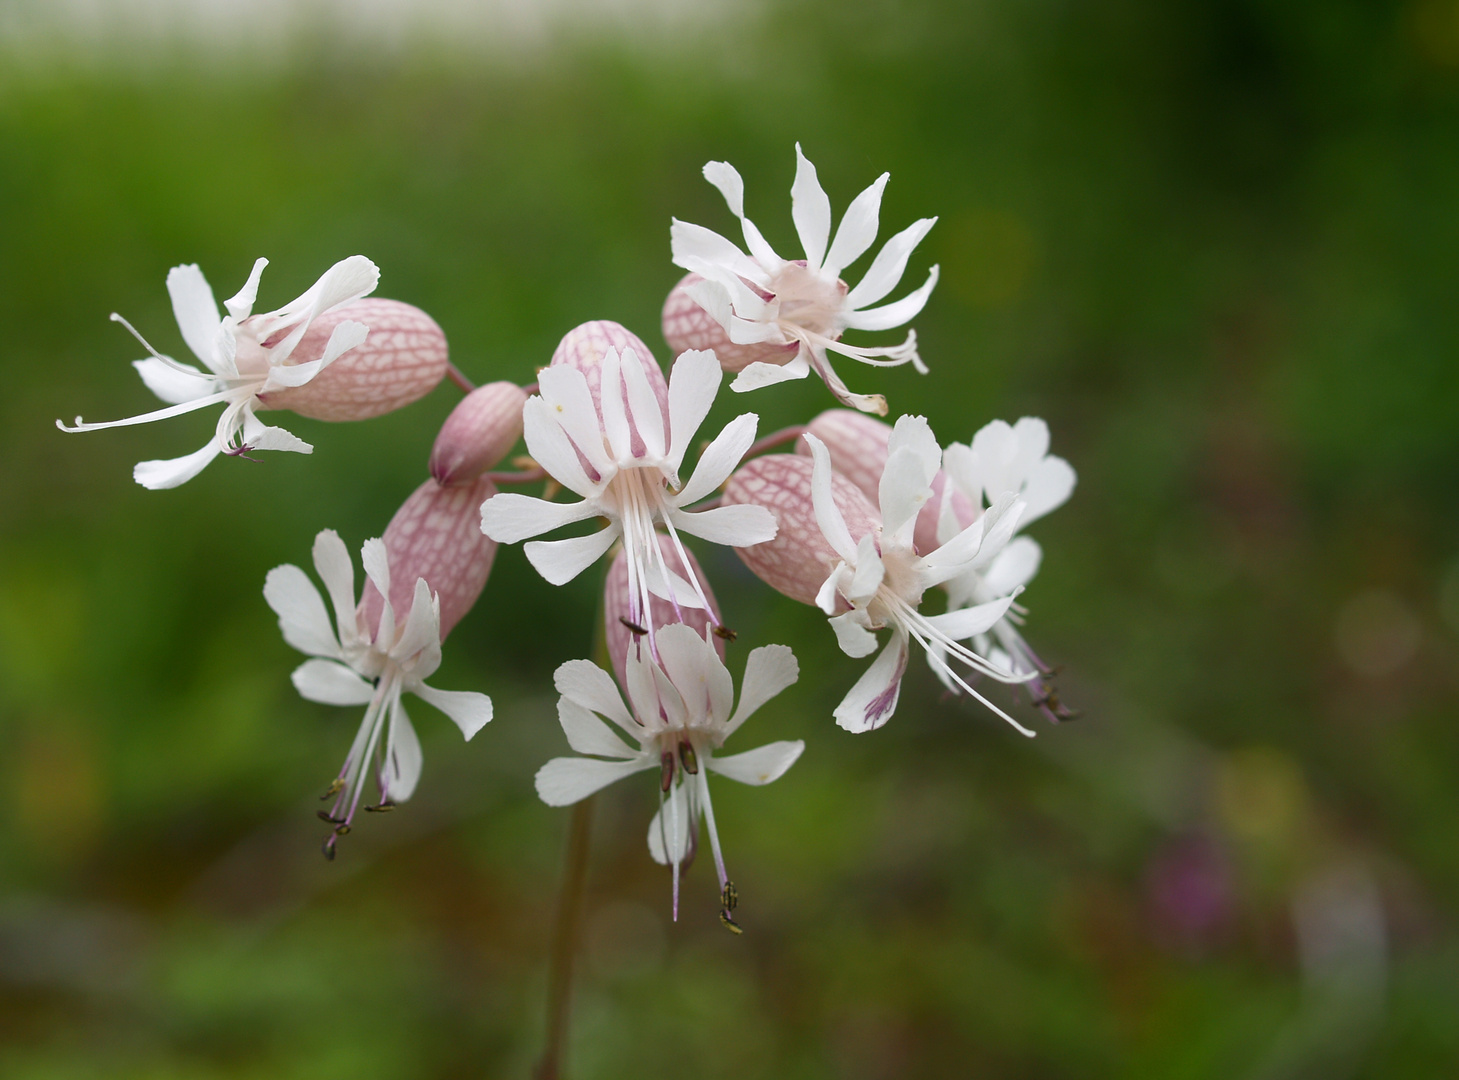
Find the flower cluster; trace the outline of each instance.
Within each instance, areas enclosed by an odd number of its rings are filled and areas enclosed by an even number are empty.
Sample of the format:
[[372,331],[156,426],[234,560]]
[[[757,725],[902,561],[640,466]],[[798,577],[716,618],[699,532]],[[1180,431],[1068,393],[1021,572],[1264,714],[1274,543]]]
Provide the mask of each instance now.
[[[558,721],[575,756],[550,759],[536,774],[537,794],[552,807],[578,802],[623,776],[656,770],[658,806],[646,834],[652,858],[672,867],[673,911],[703,823],[718,874],[720,921],[738,934],[738,891],[726,872],[707,774],[760,786],[782,777],[804,752],[803,740],[781,740],[729,755],[722,748],[744,721],[799,678],[798,660],[784,644],[754,647],[741,665],[711,585],[685,538],[729,547],[770,588],[824,612],[840,649],[854,660],[872,657],[832,714],[851,733],[877,729],[894,715],[915,643],[948,691],[970,695],[1027,736],[1034,733],[977,686],[981,680],[1021,687],[1049,720],[1068,719],[1047,666],[1024,640],[1021,595],[1041,564],[1041,548],[1019,530],[1067,500],[1076,482],[1070,465],[1051,454],[1043,420],[992,421],[964,444],[941,445],[925,417],[905,414],[889,425],[884,395],[852,393],[829,364],[832,353],[876,367],[907,364],[926,374],[913,331],[897,345],[845,344],[843,333],[901,327],[922,310],[938,280],[934,265],[919,288],[886,304],[935,218],[923,218],[885,241],[855,287],[841,276],[875,241],[885,173],[852,202],[836,229],[814,167],[798,148],[790,212],[805,258],[780,258],[745,214],[741,174],[722,161],[703,168],[741,225],[745,248],[704,227],[672,221],[672,261],[687,273],[665,302],[662,330],[673,357],[667,374],[644,341],[614,322],[589,321],[570,331],[530,385],[501,380],[475,389],[449,365],[445,336],[426,314],[404,303],[366,298],[379,281],[376,266],[359,255],[334,264],[304,296],[270,314],[252,315],[263,259],[222,316],[198,267],[177,266],[166,281],[183,339],[203,369],[154,351],[134,366],[167,408],[113,423],[61,425],[68,432],[134,424],[223,404],[215,436],[193,455],[138,464],[134,478],[148,488],[176,487],[218,456],[313,447],[256,414],[280,408],[325,421],[363,420],[415,401],[450,373],[468,392],[444,424],[429,455],[429,476],[361,555],[367,583],[357,603],[349,550],[331,529],[318,533],[312,557],[334,615],[305,571],[287,564],[270,571],[263,591],[287,642],[310,657],[292,675],[300,695],[321,703],[365,707],[358,734],[328,792],[326,855],[353,826],[372,771],[380,799],[365,810],[392,810],[413,794],[423,753],[401,698],[407,691],[448,715],[468,740],[494,716],[486,694],[436,690],[424,681],[439,667],[443,639],[483,593],[498,544],[524,543],[525,558],[550,585],[564,585],[606,556],[601,656],[557,667]],[[757,442],[758,416],[745,411],[703,443],[698,436],[729,371],[734,392],[771,386],[815,371],[841,406]],[[498,491],[498,486],[544,484],[540,495]],[[496,472],[522,439],[527,453]]]

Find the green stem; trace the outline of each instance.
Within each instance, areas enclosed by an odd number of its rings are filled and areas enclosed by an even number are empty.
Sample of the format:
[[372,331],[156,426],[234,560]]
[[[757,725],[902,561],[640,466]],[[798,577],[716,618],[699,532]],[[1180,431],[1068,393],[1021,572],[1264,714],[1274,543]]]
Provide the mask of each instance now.
[[561,1080],[569,1027],[572,979],[584,898],[594,796],[589,796],[573,806],[568,839],[564,876],[557,914],[549,974],[547,1036],[545,1052],[534,1073],[535,1080]]

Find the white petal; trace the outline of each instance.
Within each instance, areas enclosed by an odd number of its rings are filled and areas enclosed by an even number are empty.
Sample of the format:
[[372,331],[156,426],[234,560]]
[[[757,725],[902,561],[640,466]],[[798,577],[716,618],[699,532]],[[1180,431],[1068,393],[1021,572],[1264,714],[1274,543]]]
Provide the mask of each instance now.
[[[440,644],[438,604],[427,581],[422,577],[418,577],[415,584],[411,606],[398,642],[389,648],[390,656],[400,662],[405,662],[424,650]],[[418,678],[428,677],[428,672],[418,672]]]
[[963,640],[987,631],[1006,615],[1014,599],[1013,594],[990,602],[925,618],[929,624],[952,640]]
[[257,291],[262,272],[268,264],[267,258],[257,258],[244,285],[235,296],[225,302],[225,306],[235,322],[241,322],[250,315],[257,296]]
[[398,695],[392,702],[382,773],[382,802],[400,803],[409,799],[414,792],[420,776],[423,760],[420,742],[402,702]]
[[590,500],[573,503],[555,503],[533,497],[512,493],[499,493],[485,500],[481,507],[481,529],[484,534],[499,543],[516,543],[566,525],[598,515],[596,504]]
[[680,623],[661,627],[656,636],[659,659],[664,671],[685,703],[691,725],[700,726],[711,720],[722,722],[728,718],[733,700],[733,683],[728,671],[719,660],[714,648],[687,625]]
[[792,361],[782,365],[771,364],[759,361],[751,363],[741,370],[731,385],[731,389],[736,392],[744,392],[779,383],[804,378],[809,374],[810,367],[801,350]]
[[221,321],[212,291],[197,264],[176,266],[170,270],[166,282],[174,313],[184,340],[192,352],[211,370],[218,371],[215,353]]
[[368,705],[375,692],[374,686],[345,665],[332,660],[312,659],[297,667],[291,676],[291,680],[302,697],[319,703],[342,706]]
[[[751,412],[737,417],[728,424],[702,453],[690,478],[682,490],[671,498],[675,506],[687,506],[707,496],[721,485],[736,468],[755,439],[759,417]],[[676,469],[682,459],[682,447],[675,447],[680,454],[680,459],[673,459]],[[673,407],[673,387],[671,383],[671,411]]]
[[554,684],[559,694],[613,721],[630,733],[640,728],[630,717],[612,677],[602,668],[588,660],[571,660],[559,666],[554,675]]
[[651,593],[659,598],[676,602],[681,606],[702,610],[702,604],[692,584],[679,574],[671,570],[666,571],[655,561],[650,561],[644,568],[645,581]]
[[607,527],[585,536],[553,541],[533,541],[524,545],[524,552],[529,561],[550,584],[561,585],[572,580],[601,556],[621,534],[621,524],[614,522]]
[[738,547],[747,547],[774,539],[778,529],[773,515],[766,507],[750,504],[736,504],[690,513],[670,507],[666,516],[675,528],[713,543]]
[[671,223],[671,256],[674,264],[684,269],[700,273],[708,266],[722,267],[762,285],[769,284],[767,271],[742,251],[731,241],[710,229],[695,224],[673,219]]
[[842,582],[842,590],[846,598],[854,605],[863,606],[871,600],[885,579],[885,564],[877,552],[875,539],[870,533],[862,537],[858,544],[855,569],[849,582]]
[[276,426],[268,426],[259,421],[251,408],[244,408],[242,412],[242,440],[249,450],[291,451],[301,453],[312,453],[313,446],[284,429]]
[[578,495],[588,496],[598,485],[589,478],[576,449],[561,425],[557,410],[535,394],[524,403],[523,412],[524,436],[529,454],[555,480]]
[[744,217],[743,198],[743,180],[737,170],[727,162],[712,161],[705,164],[702,171],[703,175],[724,197],[732,214],[738,218]]
[[211,377],[191,365],[152,357],[132,362],[147,387],[160,399],[170,404],[180,404],[196,400],[217,392],[217,386]]
[[861,658],[875,651],[877,644],[876,636],[865,627],[866,613],[861,610],[854,609],[827,620],[835,632],[840,647],[845,654],[854,658]]
[[645,755],[628,761],[606,761],[574,757],[563,757],[550,760],[535,775],[535,784],[538,795],[546,805],[565,806],[575,803],[617,780],[634,773],[657,767],[658,759]]
[[630,747],[590,710],[565,695],[558,700],[558,716],[560,724],[572,749],[578,754],[617,759],[638,758],[642,752],[638,746]]
[[602,424],[584,374],[576,368],[561,363],[539,371],[539,397],[549,408],[552,417],[597,471],[603,474],[611,464],[604,446]]
[[221,452],[215,439],[210,439],[207,444],[194,453],[176,459],[143,461],[134,466],[133,475],[135,481],[144,487],[153,490],[166,489],[178,486],[197,475]]
[[489,696],[478,692],[438,690],[419,682],[411,688],[413,693],[445,714],[458,725],[465,739],[469,740],[487,723],[493,718],[493,705]]
[[340,658],[341,654],[335,631],[318,590],[302,569],[290,563],[269,570],[263,592],[265,600],[278,616],[280,628],[286,643],[308,655]]
[[792,188],[792,217],[810,269],[815,272],[820,270],[825,257],[830,232],[831,214],[829,199],[819,183],[815,168],[803,154],[797,142],[797,169]]
[[278,359],[282,349],[271,351],[269,373],[261,392],[301,386],[308,383],[343,353],[364,343],[369,332],[364,324],[353,321],[345,321],[337,325],[333,330],[322,355],[317,359],[299,364],[287,364]]
[[1024,484],[1023,495],[1026,506],[1020,521],[1021,527],[1059,507],[1070,497],[1076,484],[1075,470],[1063,459],[1056,456],[1047,456],[1035,466]]
[[798,662],[789,646],[775,644],[757,648],[750,653],[741,684],[740,699],[725,729],[726,736],[734,732],[744,721],[769,700],[797,681],[799,674]]
[[659,865],[668,865],[672,862],[683,863],[688,856],[698,825],[697,820],[691,820],[689,802],[684,784],[674,786],[651,821],[648,832],[648,844],[651,856]]
[[335,614],[340,643],[348,645],[359,639],[354,591],[354,568],[347,548],[334,530],[326,529],[317,534],[312,551],[314,565],[330,597]]
[[827,615],[834,615],[840,599],[840,588],[842,581],[851,571],[845,562],[840,562],[825,579],[819,589],[816,596],[816,605]]
[[855,311],[843,316],[843,320],[848,328],[872,331],[885,330],[902,325],[917,315],[924,307],[939,278],[939,267],[934,264],[925,283],[918,289],[899,300],[881,307]]
[[856,260],[869,248],[877,233],[882,194],[890,175],[884,172],[878,179],[853,200],[843,217],[822,269],[824,276],[829,279],[839,278],[842,269]]
[[632,457],[632,441],[630,424],[624,398],[624,389],[622,377],[622,359],[617,349],[609,347],[599,363],[599,404],[602,416],[602,429],[613,457],[619,461],[626,461]]
[[861,281],[850,290],[843,303],[844,310],[854,311],[881,300],[897,285],[903,275],[909,256],[936,222],[937,218],[926,218],[918,221],[890,238],[879,252]]
[[984,585],[992,595],[999,596],[1004,595],[1027,584],[1037,573],[1041,560],[1041,549],[1037,542],[1027,537],[1020,536],[1012,540],[1002,552],[992,561],[984,575]]
[[668,387],[669,425],[670,439],[667,458],[675,472],[679,469],[689,446],[713,403],[722,379],[722,369],[713,351],[690,350],[681,354],[675,361],[671,370]]
[[808,432],[803,436],[811,448],[813,457],[812,494],[815,517],[824,537],[842,559],[854,565],[856,556],[856,545],[832,496],[832,468],[828,451],[819,438]]
[[872,730],[883,725],[895,710],[899,694],[901,680],[906,668],[908,656],[908,640],[905,634],[897,633],[838,706],[834,713],[837,724],[846,730],[858,733]]
[[[649,382],[645,370],[645,364],[653,362],[651,358],[640,358],[633,349],[625,349],[620,360],[633,428],[643,441],[648,457],[654,459],[663,458],[666,450],[664,417],[657,396]],[[719,370],[715,363],[715,381],[717,386]]]
[[391,590],[391,577],[387,549],[382,538],[372,538],[365,541],[361,549],[362,566],[369,581],[374,584],[387,606],[390,604]]
[[710,757],[706,764],[709,770],[743,783],[758,786],[770,783],[779,778],[797,761],[806,746],[802,740],[774,742],[748,751],[732,755]]

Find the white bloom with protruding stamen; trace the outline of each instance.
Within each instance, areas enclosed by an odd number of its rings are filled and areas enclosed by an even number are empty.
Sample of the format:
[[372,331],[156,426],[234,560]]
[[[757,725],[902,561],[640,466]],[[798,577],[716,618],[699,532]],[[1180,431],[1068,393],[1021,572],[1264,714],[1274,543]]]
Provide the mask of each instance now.
[[332,625],[317,587],[303,570],[289,563],[269,571],[264,589],[265,599],[277,615],[286,642],[312,657],[293,672],[292,681],[303,698],[326,704],[366,707],[364,719],[340,773],[329,793],[337,797],[326,817],[336,827],[324,849],[332,857],[335,838],[348,829],[357,810],[368,765],[374,761],[382,806],[395,805],[412,796],[423,764],[420,743],[400,698],[404,692],[412,693],[449,715],[468,740],[493,716],[492,700],[480,692],[440,691],[423,683],[441,664],[440,602],[423,577],[417,579],[411,608],[400,626],[390,601],[390,576],[386,547],[382,539],[367,540],[360,551],[365,572],[384,601],[376,626],[364,627],[355,602],[353,565],[344,543],[332,529],[317,535],[312,560],[334,607],[335,620]]
[[[587,660],[568,661],[556,670],[559,721],[576,756],[552,759],[536,775],[536,789],[544,802],[556,807],[575,803],[626,775],[658,769],[662,804],[649,829],[649,847],[656,861],[674,866],[674,913],[677,918],[680,867],[690,852],[701,815],[706,822],[723,898],[733,897],[722,855],[707,779],[709,771],[758,787],[776,780],[794,764],[804,749],[803,741],[779,741],[733,755],[715,756],[726,740],[756,710],[798,679],[798,666],[791,649],[782,645],[763,646],[750,652],[736,706],[732,678],[710,643],[682,622],[659,629],[657,662],[646,650],[630,650],[626,665],[628,708],[608,672]],[[633,741],[628,743],[603,721],[610,721]],[[727,902],[724,917],[730,925],[732,902]]]
[[1026,735],[1033,734],[974,690],[948,663],[947,656],[1001,682],[1022,681],[960,643],[988,630],[1004,617],[1015,599],[1012,594],[969,608],[928,616],[918,611],[925,590],[986,565],[1009,543],[1022,509],[1021,499],[1011,493],[927,555],[918,556],[913,540],[918,514],[929,499],[943,455],[924,417],[902,416],[893,430],[879,488],[881,528],[854,541],[832,496],[832,468],[827,448],[815,435],[805,434],[813,455],[812,499],[818,527],[840,559],[820,589],[816,602],[826,612],[843,651],[854,658],[868,656],[878,647],[874,631],[889,627],[893,637],[834,712],[838,725],[852,731],[866,731],[883,725],[895,709],[912,639],[918,641],[939,671]]
[[806,258],[788,261],[777,255],[743,211],[743,178],[728,162],[708,162],[703,175],[718,189],[741,224],[747,251],[710,229],[674,219],[671,229],[673,263],[703,278],[686,287],[695,302],[717,321],[735,345],[800,346],[776,362],[753,362],[743,369],[731,387],[738,392],[808,375],[813,368],[840,402],[885,416],[887,409],[883,396],[852,394],[829,365],[828,350],[880,367],[909,363],[925,374],[913,331],[901,346],[863,347],[844,344],[840,339],[845,329],[880,331],[904,325],[921,311],[938,279],[938,266],[933,266],[925,283],[902,299],[873,308],[899,283],[911,254],[937,219],[923,218],[885,242],[858,285],[849,288],[839,277],[844,268],[869,250],[877,234],[882,193],[889,176],[885,173],[851,202],[832,240],[830,201],[797,143],[797,170],[792,189],[792,217]]
[[710,495],[729,476],[754,441],[759,417],[749,412],[730,422],[703,452],[691,477],[681,484],[679,473],[687,450],[716,395],[722,374],[713,353],[689,351],[679,356],[670,373],[666,418],[635,351],[609,348],[601,362],[600,414],[582,371],[557,363],[539,372],[539,393],[527,400],[523,413],[525,439],[529,453],[554,480],[582,497],[582,502],[562,504],[513,493],[498,494],[482,504],[482,532],[500,543],[514,543],[572,523],[598,517],[607,518],[607,527],[582,537],[526,543],[524,551],[531,564],[553,585],[571,581],[622,537],[630,578],[631,620],[641,626],[653,595],[708,611],[709,606],[698,583],[685,580],[668,568],[656,538],[656,525],[663,523],[673,544],[680,548],[679,531],[725,545],[755,544],[775,537],[774,517],[761,507],[727,506],[692,512],[686,508]]
[[244,287],[225,304],[228,313],[221,318],[210,286],[196,264],[173,267],[166,284],[183,339],[207,371],[158,353],[119,316],[111,316],[128,327],[152,356],[133,362],[144,382],[169,407],[117,421],[87,424],[78,416],[73,427],[56,422],[64,432],[86,431],[141,424],[220,404],[225,406],[213,437],[198,451],[177,459],[145,461],[134,466],[134,480],[151,490],[175,487],[197,475],[220,453],[238,455],[254,450],[286,450],[310,454],[312,446],[281,428],[264,425],[255,415],[259,395],[305,385],[346,352],[364,343],[369,329],[358,321],[341,321],[333,330],[321,356],[302,363],[290,363],[295,349],[317,316],[371,293],[378,282],[378,267],[364,256],[353,256],[335,264],[304,294],[278,311],[252,316],[260,275],[269,260],[258,258]]

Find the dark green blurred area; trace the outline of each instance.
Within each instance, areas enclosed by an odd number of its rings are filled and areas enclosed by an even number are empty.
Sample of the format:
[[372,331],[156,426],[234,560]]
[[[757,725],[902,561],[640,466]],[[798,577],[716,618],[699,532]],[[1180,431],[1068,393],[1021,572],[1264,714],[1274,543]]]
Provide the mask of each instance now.
[[[719,784],[715,799],[746,935],[723,933],[710,866],[693,868],[679,924],[668,922],[669,879],[644,849],[653,785],[622,783],[599,798],[569,1075],[591,1077],[1434,1077],[1459,1073],[1459,667],[1459,4],[1049,2],[782,4],[678,51],[582,44],[515,61],[309,52],[262,72],[170,54],[122,70],[0,65],[0,321],[6,329],[0,423],[0,763],[8,809],[0,836],[0,1076],[22,1078],[525,1077],[541,1048],[547,948],[567,815],[535,800],[532,772],[567,748],[554,716],[551,671],[589,652],[597,576],[554,590],[505,550],[480,604],[452,635],[436,686],[492,693],[498,717],[469,744],[428,706],[414,709],[427,756],[419,793],[401,812],[364,821],[325,864],[315,802],[347,751],[359,714],[301,702],[261,583],[272,565],[307,562],[312,536],[331,526],[357,551],[417,484],[453,389],[366,425],[282,420],[317,452],[216,463],[180,490],[149,493],[130,482],[133,462],[195,450],[212,430],[213,415],[88,435],[59,434],[55,417],[120,418],[155,406],[128,363],[140,350],[106,314],[122,312],[164,353],[182,349],[163,284],[169,266],[197,261],[222,297],[266,254],[262,310],[292,299],[338,258],[362,252],[382,266],[381,294],[427,308],[471,378],[530,380],[565,330],[591,317],[621,320],[660,351],[670,215],[728,232],[732,220],[699,166],[728,159],[746,176],[748,212],[782,253],[794,250],[787,195],[799,139],[839,209],[886,169],[883,235],[937,213],[903,288],[940,262],[943,280],[916,326],[931,375],[839,365],[847,382],[963,441],[990,418],[1043,415],[1081,480],[1071,504],[1030,530],[1046,549],[1027,632],[1084,718],[1027,740],[969,702],[947,701],[920,662],[887,729],[850,737],[829,716],[863,666],[840,655],[820,613],[768,593],[725,552],[701,551],[739,645],[792,644],[803,680],[752,720],[743,743],[805,737],[802,762],[765,790]],[[830,406],[812,381],[719,400],[705,432],[752,407],[767,432]]]

